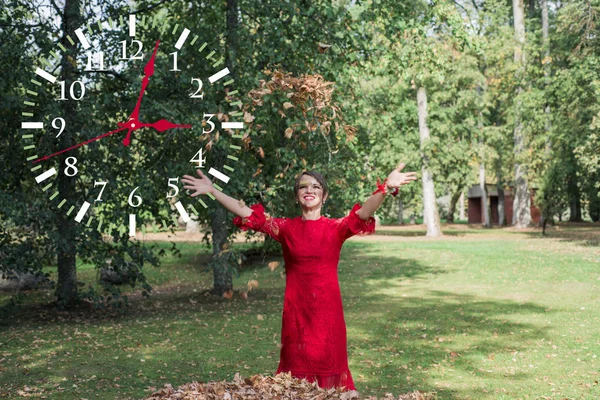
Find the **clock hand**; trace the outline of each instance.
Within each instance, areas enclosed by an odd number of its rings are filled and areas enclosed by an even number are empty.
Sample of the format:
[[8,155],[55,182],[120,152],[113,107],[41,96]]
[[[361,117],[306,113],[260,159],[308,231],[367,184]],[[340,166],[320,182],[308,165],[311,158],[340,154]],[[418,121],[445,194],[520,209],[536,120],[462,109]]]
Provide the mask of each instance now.
[[124,123],[118,123],[118,126],[130,129],[129,130],[125,138],[123,140],[123,144],[128,147],[130,143],[130,137],[131,133],[137,130],[142,128],[147,127],[153,128],[160,132],[163,132],[169,129],[178,128],[192,128],[192,125],[186,124],[176,124],[165,119],[161,119],[153,123],[142,123],[138,121],[132,121]]
[[144,69],[144,77],[142,80],[142,85],[140,93],[134,110],[128,120],[133,120],[137,121],[139,117],[139,110],[144,93],[149,82],[149,78],[154,74],[155,58],[156,54],[160,41],[161,40],[157,40],[153,53],[150,59],[146,65]]
[[115,134],[128,128],[126,127],[121,127],[121,128],[111,131],[99,136],[93,138],[70,147],[49,155],[33,160],[33,163],[38,163],[38,162],[47,160],[52,157],[85,145],[103,138]]

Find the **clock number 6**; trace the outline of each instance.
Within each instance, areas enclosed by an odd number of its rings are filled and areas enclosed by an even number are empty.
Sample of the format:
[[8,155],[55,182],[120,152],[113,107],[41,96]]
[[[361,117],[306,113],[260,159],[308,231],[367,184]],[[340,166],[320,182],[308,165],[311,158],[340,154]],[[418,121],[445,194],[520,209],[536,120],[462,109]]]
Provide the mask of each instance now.
[[[138,195],[134,195],[135,191],[140,187],[138,186],[131,192],[128,198],[128,203],[130,206],[135,208],[140,206],[142,203],[142,198]],[[135,198],[136,204],[133,203],[134,198]]]
[[178,180],[180,178],[169,178],[168,181],[168,186],[173,189],[172,190],[172,191],[167,192],[167,199],[176,197],[178,195],[179,191],[179,187],[177,186]]

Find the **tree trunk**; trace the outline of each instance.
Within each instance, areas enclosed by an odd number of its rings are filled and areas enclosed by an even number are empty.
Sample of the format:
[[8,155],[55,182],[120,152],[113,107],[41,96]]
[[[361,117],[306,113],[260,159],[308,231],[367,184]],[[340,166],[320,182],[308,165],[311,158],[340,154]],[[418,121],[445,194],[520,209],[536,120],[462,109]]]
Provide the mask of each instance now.
[[[233,278],[231,261],[226,258],[222,252],[228,241],[229,232],[227,221],[227,212],[225,208],[220,205],[217,205],[211,222],[213,247],[213,285],[212,294],[221,295],[233,289]],[[227,48],[226,57],[226,64],[232,73],[233,78],[236,74],[235,68],[236,60],[237,30],[238,22],[238,7],[237,0],[226,0],[226,42],[225,47]],[[220,145],[213,146],[213,154],[215,163],[219,165],[225,162],[226,152]]]
[[[542,45],[544,52],[544,60],[543,64],[544,72],[545,90],[548,90],[550,78],[550,69],[551,65],[550,61],[549,31],[548,9],[547,0],[541,0],[540,3],[542,19]],[[547,102],[544,111],[546,119],[545,122],[545,128],[547,140],[546,143],[546,155],[549,159],[551,155],[552,141],[550,134],[551,126],[550,106]]]
[[409,223],[412,225],[415,225],[416,223],[416,216],[414,212],[412,214],[411,212],[410,219]]
[[501,182],[497,182],[498,202],[498,209],[497,207],[498,215],[498,222],[499,226],[504,226],[507,224],[505,212],[505,195],[503,186]]
[[399,194],[398,199],[398,207],[399,205],[398,214],[398,225],[404,225],[403,216],[403,203],[402,198]]
[[[530,203],[530,198],[527,177],[527,168],[524,162],[525,153],[524,150],[524,142],[525,140],[521,120],[521,104],[519,99],[515,104],[514,150],[515,158],[515,189],[513,205],[513,225],[518,228],[523,228],[529,226],[531,222]],[[513,8],[515,39],[514,60],[518,64],[517,75],[517,81],[519,81],[517,89],[517,99],[523,90],[520,82],[524,76],[525,54],[524,50],[525,38],[525,25],[523,0],[513,0]]]
[[[56,292],[55,291],[57,305],[62,308],[73,308],[79,301],[76,275],[76,235],[77,225],[73,218],[60,211],[57,214],[58,241],[57,254],[58,274]],[[81,24],[80,5],[79,0],[65,0],[64,11],[61,28],[63,32],[61,43],[69,50],[62,53],[61,62],[61,72],[60,79],[64,81],[67,89],[77,78],[77,68],[70,60],[77,59],[78,47],[70,45],[66,36],[71,35]],[[71,99],[59,102],[60,112],[71,132],[80,132],[80,125],[77,120],[77,102]],[[66,199],[70,203],[76,202],[76,177],[70,177],[59,171],[57,179],[57,184],[60,198]],[[68,148],[75,144],[74,135],[60,135],[58,148]],[[64,166],[67,158],[73,156],[70,152],[59,155],[59,166]]]
[[479,184],[482,196],[481,197],[481,203],[482,209],[484,216],[484,226],[489,229],[491,226],[490,216],[489,201],[486,188],[485,179],[485,167],[483,163],[480,163],[479,176]]
[[429,161],[423,150],[426,143],[429,139],[430,135],[427,123],[427,96],[425,87],[419,87],[417,92],[418,114],[420,141],[423,162],[422,167],[423,205],[424,203],[424,222],[426,223],[427,231],[426,236],[438,236],[442,235],[440,224],[439,213],[437,208],[433,178],[429,168]]
[[581,194],[578,185],[577,178],[572,174],[569,178],[567,182],[567,189],[569,201],[570,216],[569,219],[570,222],[582,222],[581,207]]
[[466,219],[465,216],[465,199],[464,192],[461,192],[459,200],[459,208],[460,206],[459,213],[459,220],[463,221]]
[[463,194],[461,191],[457,190],[453,194],[450,201],[448,215],[447,219],[447,223],[454,223],[454,216],[456,209],[456,205]]

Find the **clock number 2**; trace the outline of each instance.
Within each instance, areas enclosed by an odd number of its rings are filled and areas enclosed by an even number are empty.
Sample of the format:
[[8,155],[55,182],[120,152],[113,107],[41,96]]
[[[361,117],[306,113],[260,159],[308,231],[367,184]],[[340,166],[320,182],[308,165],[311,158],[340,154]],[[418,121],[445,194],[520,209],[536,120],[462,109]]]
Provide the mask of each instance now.
[[197,82],[198,86],[198,89],[192,94],[190,94],[190,98],[198,98],[203,99],[204,92],[200,93],[202,90],[203,83],[202,83],[201,79],[197,78],[193,78],[192,77],[191,82],[193,86],[194,82]]
[[127,57],[127,40],[123,40],[122,42],[121,40],[122,46],[122,57],[119,59],[126,60],[134,60],[143,59],[142,48],[142,42],[141,42],[137,40],[132,40],[131,45],[137,44],[137,50],[135,54],[130,57]]

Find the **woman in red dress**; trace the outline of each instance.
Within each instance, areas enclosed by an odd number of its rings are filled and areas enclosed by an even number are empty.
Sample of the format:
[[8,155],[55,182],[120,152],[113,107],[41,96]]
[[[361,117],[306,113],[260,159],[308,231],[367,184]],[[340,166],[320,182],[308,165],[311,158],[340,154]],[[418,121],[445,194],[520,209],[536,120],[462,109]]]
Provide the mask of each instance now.
[[317,381],[321,388],[336,387],[354,391],[355,387],[348,366],[346,332],[341,295],[337,273],[340,251],[344,241],[355,234],[374,232],[375,222],[372,215],[382,203],[387,192],[416,179],[415,172],[401,173],[405,164],[400,164],[365,202],[362,207],[357,203],[345,218],[331,219],[321,216],[321,209],[328,196],[327,185],[321,174],[313,171],[303,173],[295,183],[295,196],[302,209],[302,216],[294,218],[273,218],[264,212],[262,205],[258,204],[248,207],[242,203],[213,188],[211,181],[198,169],[199,179],[187,175],[183,177],[184,188],[196,191],[191,196],[210,193],[227,209],[237,215],[233,222],[243,230],[251,229],[265,233],[281,243],[285,262],[286,282],[282,320],[282,330],[280,360],[277,372],[291,372],[292,376],[306,379],[311,382]]

